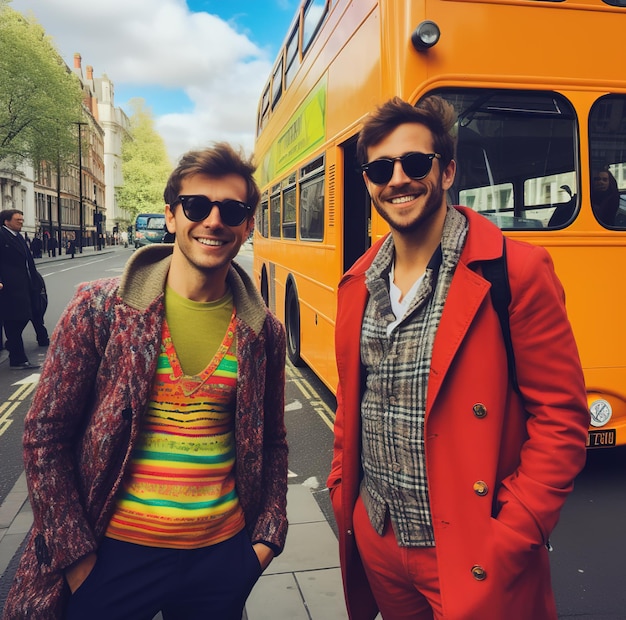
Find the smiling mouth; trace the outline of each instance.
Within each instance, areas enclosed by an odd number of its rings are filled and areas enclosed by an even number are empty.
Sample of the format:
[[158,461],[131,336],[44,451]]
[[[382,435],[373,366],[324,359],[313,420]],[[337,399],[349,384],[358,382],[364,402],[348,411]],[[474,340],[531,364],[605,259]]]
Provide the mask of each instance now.
[[415,195],[405,195],[391,198],[389,201],[390,203],[395,205],[399,205],[410,202],[416,199],[418,196],[414,194]]
[[196,238],[197,241],[203,245],[213,247],[218,247],[224,245],[226,242],[222,240],[210,239],[200,238]]

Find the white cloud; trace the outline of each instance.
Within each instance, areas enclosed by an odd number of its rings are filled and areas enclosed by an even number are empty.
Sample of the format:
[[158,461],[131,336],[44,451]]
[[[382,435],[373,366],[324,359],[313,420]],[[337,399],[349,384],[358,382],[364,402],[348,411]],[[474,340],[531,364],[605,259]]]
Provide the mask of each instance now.
[[11,7],[28,15],[31,11],[52,38],[57,48],[71,67],[75,51],[82,55],[83,71],[87,65],[93,66],[95,78],[106,73],[116,86],[160,87],[183,90],[192,103],[190,111],[171,113],[155,117],[157,128],[165,140],[171,157],[176,160],[185,150],[220,140],[228,140],[252,151],[256,112],[259,95],[271,69],[272,58],[245,35],[235,30],[233,24],[209,13],[191,13],[184,0],[111,0],[92,2],[81,0],[13,0]]

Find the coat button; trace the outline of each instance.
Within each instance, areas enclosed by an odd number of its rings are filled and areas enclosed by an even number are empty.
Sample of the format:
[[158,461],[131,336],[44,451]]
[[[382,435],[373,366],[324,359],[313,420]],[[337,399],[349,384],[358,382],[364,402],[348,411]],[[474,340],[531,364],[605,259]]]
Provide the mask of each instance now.
[[487,413],[487,409],[484,404],[480,403],[476,403],[473,407],[474,416],[480,419],[486,417]]
[[488,486],[484,481],[478,480],[480,481],[476,481],[473,485],[473,489],[475,493],[479,496],[484,496],[488,494],[489,488],[488,490]]
[[483,567],[478,565],[474,565],[471,570],[473,578],[478,581],[482,581],[486,579],[487,575],[487,574]]

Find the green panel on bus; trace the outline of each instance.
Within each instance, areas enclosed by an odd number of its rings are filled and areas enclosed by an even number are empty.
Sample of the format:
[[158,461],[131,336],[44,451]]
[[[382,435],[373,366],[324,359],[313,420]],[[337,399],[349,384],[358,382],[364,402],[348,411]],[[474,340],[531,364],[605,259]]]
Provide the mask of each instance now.
[[296,162],[300,161],[320,145],[324,143],[326,130],[326,98],[327,90],[326,77],[324,76],[310,94],[292,116],[287,124],[286,129],[280,134],[268,153],[263,163],[261,174],[261,185],[266,184]]

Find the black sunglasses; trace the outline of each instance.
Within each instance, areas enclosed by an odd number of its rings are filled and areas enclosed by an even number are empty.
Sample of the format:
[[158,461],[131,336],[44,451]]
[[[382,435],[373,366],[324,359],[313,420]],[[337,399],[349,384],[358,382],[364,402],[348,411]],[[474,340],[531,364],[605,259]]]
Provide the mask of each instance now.
[[227,199],[223,201],[213,201],[203,195],[180,195],[172,205],[173,206],[181,202],[184,214],[190,221],[199,222],[207,218],[211,212],[214,206],[218,207],[221,220],[225,224],[232,227],[237,226],[243,223],[245,219],[251,215],[253,210],[251,206],[243,202],[232,199]]
[[433,159],[442,157],[437,153],[428,154],[419,152],[413,152],[393,159],[385,158],[381,158],[361,165],[360,169],[366,173],[368,177],[374,184],[381,185],[388,183],[392,177],[396,161],[400,161],[405,174],[409,177],[415,180],[420,180],[427,176],[431,170]]

